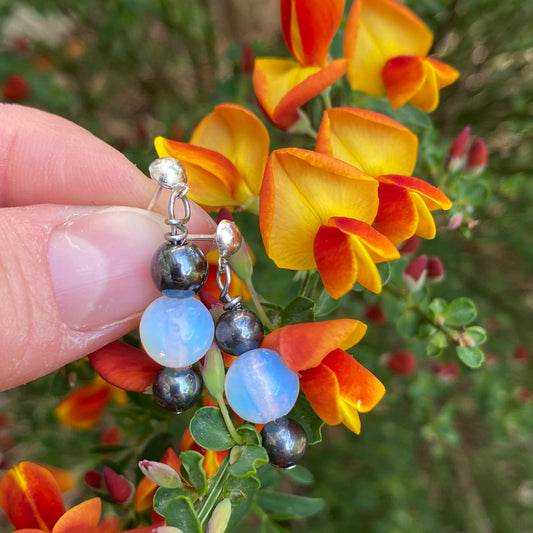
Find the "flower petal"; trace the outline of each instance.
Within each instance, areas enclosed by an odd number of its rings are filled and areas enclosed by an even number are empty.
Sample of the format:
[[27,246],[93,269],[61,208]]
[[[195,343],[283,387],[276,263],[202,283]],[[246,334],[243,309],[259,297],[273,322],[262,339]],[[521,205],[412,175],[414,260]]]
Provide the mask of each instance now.
[[101,502],[100,498],[94,498],[83,502],[68,510],[58,521],[53,529],[53,533],[87,533],[93,530],[97,526],[100,519],[101,511]]
[[109,383],[99,379],[94,382],[86,384],[74,390],[65,397],[55,409],[56,416],[61,424],[73,428],[82,430],[92,428],[99,422],[112,395],[112,389]]
[[193,133],[190,142],[193,145],[208,149],[219,153],[231,161],[237,170],[239,177],[238,182],[233,184],[238,191],[233,193],[233,198],[240,198],[246,196],[255,196],[259,194],[265,166],[269,151],[269,136],[265,127],[255,114],[241,106],[232,104],[222,104],[215,107],[215,111],[208,115],[198,124]]
[[352,89],[362,91],[375,96],[383,94],[382,70],[388,60],[399,55],[407,55],[426,56],[431,46],[433,39],[432,33],[418,17],[408,8],[393,0],[355,0],[349,14],[346,27],[344,45],[344,56],[350,60],[347,75]]
[[281,0],[281,18],[283,34],[288,48],[301,65],[314,65],[325,66],[330,45],[342,18],[344,7],[344,0],[331,0],[326,2],[322,0]]
[[[89,355],[89,361],[97,373],[108,382],[115,386],[129,391],[138,392],[145,392],[153,384],[156,375],[162,367],[155,362],[143,351],[125,343],[115,341],[105,346],[99,350]],[[127,367],[127,372],[123,371]]]
[[240,205],[247,200],[247,195],[236,188],[236,184],[241,182],[236,166],[224,156],[216,151],[185,143],[173,141],[162,137],[155,137],[154,144],[159,157],[171,156],[179,160],[186,169],[188,177],[188,184],[190,188],[188,195],[190,199],[212,210],[218,210],[219,207]]
[[323,363],[318,366],[301,372],[300,383],[301,388],[316,414],[328,425],[336,425],[341,423],[343,419],[343,414],[338,401],[340,395],[340,391],[337,377],[333,371]]
[[254,90],[259,104],[267,118],[276,126],[282,129],[287,129],[299,120],[298,108],[320,93],[345,74],[347,66],[347,61],[343,59],[335,60],[323,68],[315,66],[302,67],[296,61],[281,59],[263,58],[256,60],[253,77]]
[[289,325],[275,330],[267,335],[264,339],[261,347],[273,350],[280,354],[288,368],[295,372],[318,366],[327,354],[338,347],[348,349],[360,341],[366,332],[367,326],[358,320],[346,319]]
[[377,403],[381,400],[385,392],[385,388],[379,379],[378,379],[354,358],[342,350],[339,349],[332,352],[324,359],[323,364],[336,374],[338,382],[340,394],[342,398],[349,402],[360,412],[367,412],[374,408]]
[[314,238],[320,226],[326,225],[332,216],[341,216],[354,217],[369,223],[373,221],[378,208],[377,181],[367,176],[354,167],[341,161],[316,152],[295,148],[287,148],[272,152],[268,160],[260,200],[260,223],[263,240],[268,255],[280,268],[301,269],[310,269],[316,266],[313,254]]
[[435,72],[437,83],[439,89],[443,88],[455,82],[459,76],[459,71],[449,65],[434,58],[430,57],[426,57],[425,62],[429,63],[433,68]]
[[409,175],[413,172],[417,157],[418,140],[415,134],[401,124],[386,116],[372,111],[352,108],[332,108],[324,112],[317,139],[316,150],[344,161],[353,165],[369,175],[375,177],[385,174],[393,173]]
[[17,529],[26,528],[40,529],[48,533],[52,530],[55,524],[65,511],[59,486],[50,472],[41,466],[30,462],[21,462],[10,469],[0,480],[0,505],[8,518]]
[[[393,108],[397,109],[406,103],[410,101],[415,105],[414,100],[419,99],[421,104],[433,105],[435,97],[435,91],[438,97],[438,91],[434,82],[436,77],[427,69],[422,58],[417,56],[400,55],[389,59],[385,65],[382,72],[383,81],[387,96]],[[424,101],[420,95],[423,95]]]
[[322,226],[317,233],[314,245],[315,259],[325,287],[333,298],[339,298],[348,292],[356,281],[366,288],[374,292],[381,292],[381,278],[374,263],[388,261],[399,257],[399,252],[388,239],[369,225],[361,221],[344,217],[332,217],[328,226]]

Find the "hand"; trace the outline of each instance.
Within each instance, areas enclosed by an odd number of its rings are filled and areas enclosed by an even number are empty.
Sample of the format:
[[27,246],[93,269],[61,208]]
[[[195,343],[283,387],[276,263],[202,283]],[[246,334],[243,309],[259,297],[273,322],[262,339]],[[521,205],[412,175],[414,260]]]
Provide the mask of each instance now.
[[[161,215],[144,211],[157,187],[121,154],[85,130],[64,119],[40,111],[13,105],[0,104],[0,309],[0,390],[18,385],[50,372],[115,340],[137,326],[143,309],[159,295],[150,278],[150,259],[168,229]],[[194,204],[189,229],[193,233],[213,233],[214,222]],[[167,195],[158,202],[159,212],[166,213]]]

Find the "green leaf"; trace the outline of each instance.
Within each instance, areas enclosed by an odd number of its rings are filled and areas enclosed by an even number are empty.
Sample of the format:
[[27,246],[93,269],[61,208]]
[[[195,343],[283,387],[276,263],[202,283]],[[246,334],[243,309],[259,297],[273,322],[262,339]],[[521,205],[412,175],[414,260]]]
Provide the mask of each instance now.
[[303,394],[300,394],[293,408],[287,416],[287,417],[296,421],[303,427],[307,437],[307,441],[309,445],[316,444],[322,441],[322,437],[321,430],[324,423],[315,412]]
[[211,407],[203,407],[197,410],[190,422],[189,427],[194,441],[200,446],[206,449],[216,451],[222,451],[231,448],[235,443],[228,430],[223,417],[219,408],[210,406]]
[[448,339],[445,333],[438,331],[433,335],[431,336],[426,345],[425,350],[426,355],[430,357],[435,357],[441,354],[448,345]]
[[298,296],[284,308],[282,315],[282,324],[287,325],[296,324],[304,322],[314,322],[314,316],[315,302],[309,298]]
[[456,348],[457,354],[461,361],[467,366],[471,368],[477,368],[481,366],[483,362],[484,358],[484,353],[477,347],[460,346]]
[[404,311],[400,317],[396,321],[396,329],[400,335],[406,338],[410,338],[416,335],[419,325],[419,318],[414,312],[410,311]]
[[231,464],[228,469],[229,473],[233,476],[241,478],[251,476],[257,472],[257,467],[268,462],[268,456],[266,450],[261,446],[248,446],[237,446],[232,450],[230,460]]
[[240,435],[243,440],[243,444],[250,445],[261,445],[261,437],[259,433],[255,428],[255,427],[248,424],[244,424],[237,429],[237,433]]
[[382,263],[376,264],[376,266],[380,275],[382,281],[382,285],[385,286],[389,281],[390,280],[392,271],[390,262],[384,262]]
[[431,314],[433,323],[435,324],[439,324],[439,320],[443,315],[446,308],[447,304],[446,300],[439,298],[435,298],[429,304],[428,308]]
[[295,482],[302,485],[311,485],[314,481],[313,473],[306,468],[300,465],[298,465],[289,469],[283,470],[283,474],[290,478]]
[[202,465],[204,458],[200,453],[192,450],[189,450],[181,453],[179,457],[181,462],[180,472],[183,478],[201,494],[205,493],[207,489],[207,480],[205,472],[202,467]]
[[198,517],[191,502],[187,497],[179,496],[170,502],[167,508],[165,517],[168,526],[179,528],[184,533],[202,533],[202,528]]
[[289,520],[308,517],[312,516],[320,512],[324,506],[324,501],[321,499],[267,491],[259,491],[256,496],[257,503],[265,510],[271,513],[271,517],[276,520]]
[[196,500],[196,494],[189,489],[182,487],[176,488],[166,488],[162,487],[158,488],[155,494],[153,502],[153,507],[156,512],[162,516],[165,516],[167,508],[170,502],[176,498],[182,496],[187,497],[192,500]]
[[231,497],[232,502],[235,506],[249,497],[250,493],[260,488],[261,484],[259,480],[254,474],[245,478],[230,477],[224,485],[224,495]]
[[464,336],[470,337],[477,347],[487,341],[487,333],[485,329],[479,326],[469,326],[464,332]]
[[341,300],[336,300],[330,296],[328,292],[324,290],[319,297],[316,303],[315,310],[315,317],[321,317],[329,315],[339,304]]
[[476,308],[471,299],[462,297],[454,300],[447,305],[444,314],[446,324],[455,327],[460,327],[468,324],[476,318],[477,314]]

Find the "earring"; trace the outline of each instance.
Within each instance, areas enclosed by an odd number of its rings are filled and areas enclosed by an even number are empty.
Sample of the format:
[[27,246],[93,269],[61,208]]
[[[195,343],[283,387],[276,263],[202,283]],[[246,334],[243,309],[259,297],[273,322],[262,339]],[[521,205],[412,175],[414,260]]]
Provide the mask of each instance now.
[[[156,401],[165,408],[178,413],[192,406],[202,396],[202,377],[193,365],[204,356],[214,341],[222,351],[237,357],[228,369],[225,381],[226,399],[235,413],[248,422],[265,424],[284,416],[292,409],[298,396],[299,388],[298,376],[286,366],[279,354],[272,350],[260,348],[264,333],[262,322],[255,313],[242,307],[242,297],[232,298],[229,293],[231,280],[230,257],[239,250],[242,242],[240,231],[234,222],[226,220],[220,221],[214,235],[193,235],[188,233],[187,225],[191,215],[190,205],[186,195],[188,191],[186,170],[178,161],[170,156],[155,160],[149,167],[150,176],[159,184],[150,205],[151,209],[163,187],[172,191],[166,223],[171,229],[165,235],[166,242],[158,248],[153,257],[151,267],[152,280],[163,295],[150,304],[141,318],[140,329],[141,342],[149,356],[164,367],[158,374],[152,389]],[[208,272],[207,260],[200,248],[191,241],[213,240],[220,254],[216,276],[224,311],[215,324],[209,311],[195,296],[205,283]],[[183,204],[184,216],[176,219],[175,204],[179,201]]]

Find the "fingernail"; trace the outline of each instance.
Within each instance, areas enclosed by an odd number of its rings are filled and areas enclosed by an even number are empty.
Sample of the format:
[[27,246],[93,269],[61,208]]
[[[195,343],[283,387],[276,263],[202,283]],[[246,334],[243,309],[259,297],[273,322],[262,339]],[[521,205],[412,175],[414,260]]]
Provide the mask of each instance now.
[[48,260],[57,304],[61,318],[66,325],[75,330],[88,331],[98,330],[130,319],[140,314],[159,294],[151,279],[150,266],[152,255],[162,242],[165,229],[162,217],[139,209],[123,207],[111,207],[87,214],[71,217],[68,221],[54,229],[49,239]]

